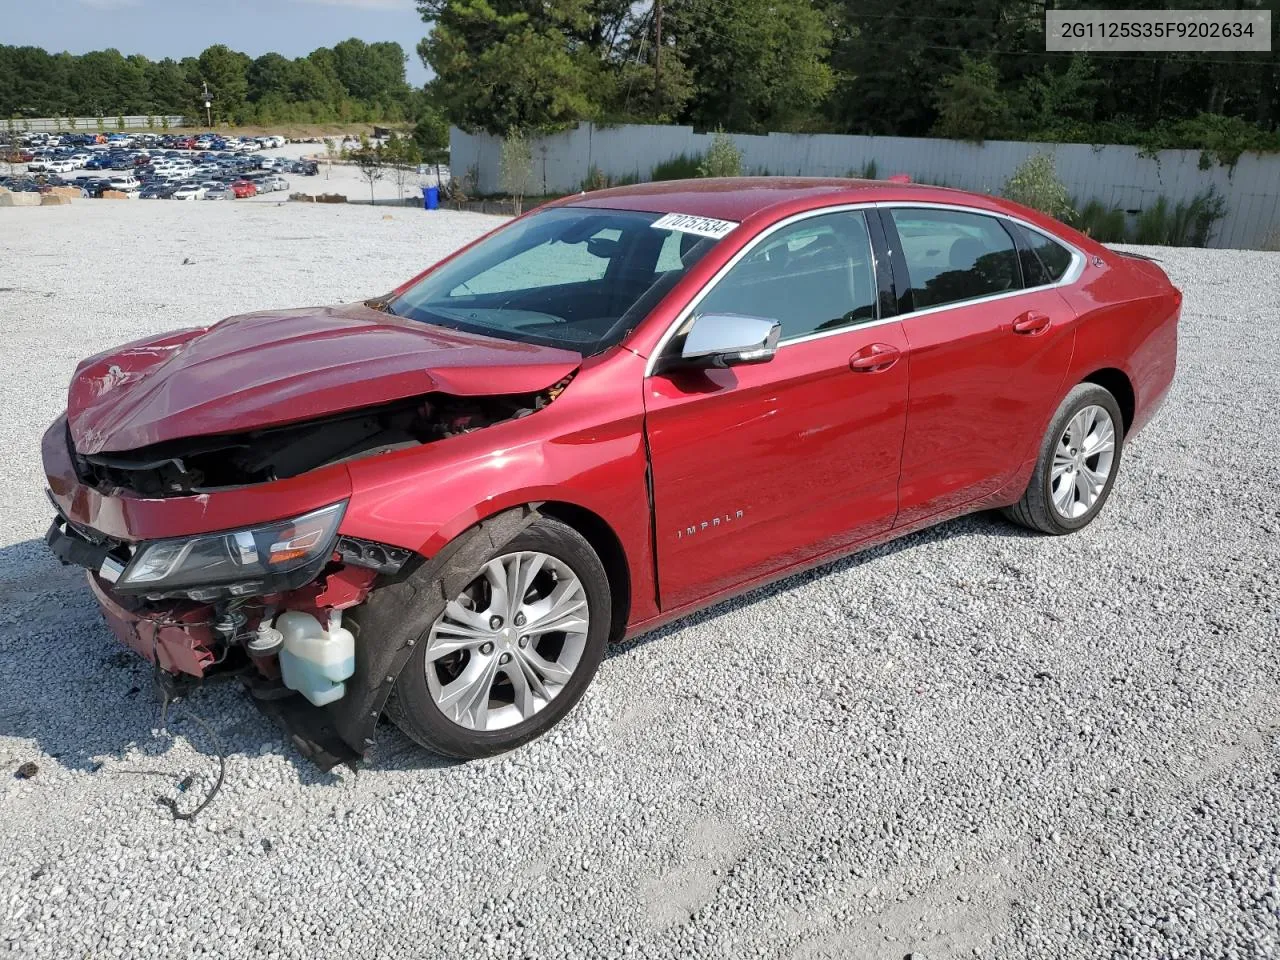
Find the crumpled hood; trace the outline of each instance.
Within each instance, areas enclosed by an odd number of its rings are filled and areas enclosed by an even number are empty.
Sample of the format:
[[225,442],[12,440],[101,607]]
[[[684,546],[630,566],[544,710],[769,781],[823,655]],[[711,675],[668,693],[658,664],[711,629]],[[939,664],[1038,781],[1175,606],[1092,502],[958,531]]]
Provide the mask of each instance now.
[[183,330],[129,344],[81,362],[70,386],[67,415],[73,443],[80,454],[130,450],[183,437],[232,433],[302,421],[436,391],[461,396],[533,393],[551,386],[572,372],[583,360],[577,352],[486,337],[402,319],[359,305],[256,313],[228,319],[209,328]]

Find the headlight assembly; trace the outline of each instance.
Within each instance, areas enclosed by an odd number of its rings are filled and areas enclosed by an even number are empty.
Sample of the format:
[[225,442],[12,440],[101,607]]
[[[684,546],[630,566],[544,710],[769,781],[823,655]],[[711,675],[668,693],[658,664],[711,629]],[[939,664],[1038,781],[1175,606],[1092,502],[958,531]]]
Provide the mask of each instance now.
[[229,532],[142,543],[114,585],[117,591],[158,596],[186,596],[200,600],[224,596],[255,595],[296,588],[316,576],[331,554],[346,505],[344,501],[295,518]]

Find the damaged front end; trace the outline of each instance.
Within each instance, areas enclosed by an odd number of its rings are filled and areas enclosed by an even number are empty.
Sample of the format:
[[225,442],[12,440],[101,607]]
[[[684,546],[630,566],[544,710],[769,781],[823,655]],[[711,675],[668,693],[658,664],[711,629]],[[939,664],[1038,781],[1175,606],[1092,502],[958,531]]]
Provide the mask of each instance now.
[[[431,444],[534,413],[555,400],[573,374],[540,391],[514,395],[459,397],[438,392],[282,426],[169,440],[136,450],[83,454],[76,450],[71,429],[63,424],[61,442],[46,436],[45,459],[57,515],[45,539],[62,562],[84,567],[110,628],[121,641],[152,662],[167,694],[210,678],[240,678],[264,710],[285,724],[298,748],[326,769],[339,762],[354,762],[366,751],[384,696],[371,711],[368,691],[385,685],[385,666],[375,682],[359,675],[368,657],[357,649],[359,616],[346,616],[381,588],[399,583],[425,560],[407,547],[342,534],[351,494],[286,518],[186,536],[156,536],[164,522],[153,522],[143,536],[133,536],[128,520],[98,524],[94,517],[130,517],[129,509],[163,517],[165,509],[220,503],[223,517],[244,491],[299,489],[285,481],[353,460]],[[361,697],[347,697],[347,685],[354,681]]]
[[567,383],[567,378],[543,391],[522,395],[487,397],[456,397],[440,393],[388,403],[371,409],[350,411],[300,423],[245,432],[171,440],[123,453],[82,454],[76,451],[69,431],[67,441],[79,480],[108,496],[121,490],[145,498],[187,496],[294,477],[322,466],[427,444],[534,413],[557,397]]

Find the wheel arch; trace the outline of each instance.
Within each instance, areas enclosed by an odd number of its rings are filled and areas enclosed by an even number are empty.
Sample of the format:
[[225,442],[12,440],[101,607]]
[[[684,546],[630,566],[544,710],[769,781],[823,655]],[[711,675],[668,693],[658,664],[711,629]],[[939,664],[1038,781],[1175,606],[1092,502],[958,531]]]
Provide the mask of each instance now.
[[1113,395],[1120,408],[1123,419],[1123,432],[1126,436],[1132,427],[1136,413],[1136,396],[1132,381],[1124,371],[1115,367],[1103,367],[1082,378],[1080,383],[1092,383],[1105,389]]
[[620,639],[625,631],[631,607],[631,570],[621,540],[610,524],[602,516],[587,508],[567,501],[549,500],[529,505],[540,514],[557,520],[571,527],[585,538],[600,559],[608,578],[612,603],[611,608],[610,643]]

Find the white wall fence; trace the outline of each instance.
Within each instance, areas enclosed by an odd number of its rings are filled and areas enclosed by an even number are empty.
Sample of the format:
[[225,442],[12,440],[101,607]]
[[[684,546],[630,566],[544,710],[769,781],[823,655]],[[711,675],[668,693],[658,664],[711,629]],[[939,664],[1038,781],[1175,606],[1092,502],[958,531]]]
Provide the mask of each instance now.
[[[18,133],[56,132],[71,131],[98,132],[98,122],[102,122],[104,130],[107,134],[119,131],[119,116],[108,117],[48,118],[16,119],[12,121],[12,129]],[[184,125],[185,118],[181,116],[133,116],[127,115],[123,117],[126,129],[153,129],[158,132],[162,130],[166,118],[171,129]],[[10,120],[0,118],[0,132],[8,132],[10,128]]]
[[[980,144],[940,139],[771,133],[767,135],[732,135],[743,155],[746,172],[814,176],[855,176],[873,161],[879,178],[902,172],[917,180],[995,194],[1022,160],[1040,152],[1054,154],[1058,175],[1081,206],[1092,199],[1135,213],[1164,196],[1171,207],[1214,186],[1226,200],[1226,217],[1217,223],[1209,245],[1230,248],[1256,248],[1280,242],[1280,155],[1243,154],[1233,169],[1215,164],[1200,170],[1200,150],[1162,150],[1156,158],[1142,157],[1137,147],[990,141]],[[534,173],[529,193],[569,193],[580,189],[593,167],[610,177],[637,176],[646,180],[654,166],[677,155],[705,153],[713,137],[686,126],[628,125],[609,127],[581,124],[576,128],[533,142]],[[501,140],[485,134],[468,134],[454,127],[451,131],[451,168],[458,174],[477,168],[479,192],[498,193]]]

